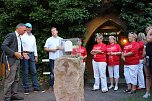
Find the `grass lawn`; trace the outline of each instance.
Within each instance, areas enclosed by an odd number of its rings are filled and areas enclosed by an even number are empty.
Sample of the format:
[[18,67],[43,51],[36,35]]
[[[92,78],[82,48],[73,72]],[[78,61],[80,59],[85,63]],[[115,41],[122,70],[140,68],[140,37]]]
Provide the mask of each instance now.
[[145,89],[143,90],[137,91],[136,93],[131,95],[132,96],[130,96],[126,98],[118,100],[120,101],[152,101],[152,90],[151,92],[151,96],[147,99],[143,98],[143,96],[145,93]]

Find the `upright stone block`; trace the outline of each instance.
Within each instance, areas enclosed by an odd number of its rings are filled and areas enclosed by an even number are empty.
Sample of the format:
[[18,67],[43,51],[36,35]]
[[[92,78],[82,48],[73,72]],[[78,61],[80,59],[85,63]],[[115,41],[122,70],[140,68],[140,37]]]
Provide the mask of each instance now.
[[82,57],[65,56],[60,58],[55,61],[54,74],[55,78],[54,87],[54,94],[55,92],[56,101],[84,101],[84,78],[83,80],[84,68],[85,68],[83,64],[83,62],[81,58]]

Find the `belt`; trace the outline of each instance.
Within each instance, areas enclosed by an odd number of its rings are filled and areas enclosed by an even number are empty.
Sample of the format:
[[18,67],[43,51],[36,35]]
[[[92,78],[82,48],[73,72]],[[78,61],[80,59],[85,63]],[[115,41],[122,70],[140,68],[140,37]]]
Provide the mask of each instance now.
[[33,54],[34,52],[27,51],[23,51],[23,53]]

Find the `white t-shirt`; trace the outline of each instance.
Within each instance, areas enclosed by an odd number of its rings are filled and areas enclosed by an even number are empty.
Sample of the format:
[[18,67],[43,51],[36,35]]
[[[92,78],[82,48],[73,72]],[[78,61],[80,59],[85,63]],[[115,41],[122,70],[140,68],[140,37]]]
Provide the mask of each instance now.
[[[53,49],[55,49],[58,45],[59,47],[61,43],[61,39],[63,38],[59,37],[54,38],[56,37],[51,37],[47,39],[45,44],[44,48]],[[63,51],[62,50],[58,50],[55,52],[49,52],[49,59],[55,60],[56,59],[62,56],[63,56]]]

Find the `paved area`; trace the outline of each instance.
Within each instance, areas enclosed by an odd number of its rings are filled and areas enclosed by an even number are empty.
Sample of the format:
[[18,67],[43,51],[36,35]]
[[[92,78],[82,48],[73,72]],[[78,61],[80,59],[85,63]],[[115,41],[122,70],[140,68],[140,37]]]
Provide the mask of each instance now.
[[[90,84],[85,85],[84,89],[85,89],[84,95],[85,99],[85,101],[120,101],[120,100],[132,95],[127,94],[122,91],[126,88],[126,85],[125,84],[121,84],[119,85],[119,89],[118,91],[110,90],[108,90],[110,91],[106,93],[102,93],[101,90],[97,91],[91,91],[93,83],[92,85],[92,83]],[[55,97],[53,91],[46,90],[45,92],[33,92],[32,89],[29,95],[24,95],[23,93],[23,89],[21,84],[19,87],[19,94],[24,97],[24,101],[55,101]],[[0,90],[0,101],[3,101],[3,88],[1,83]]]

